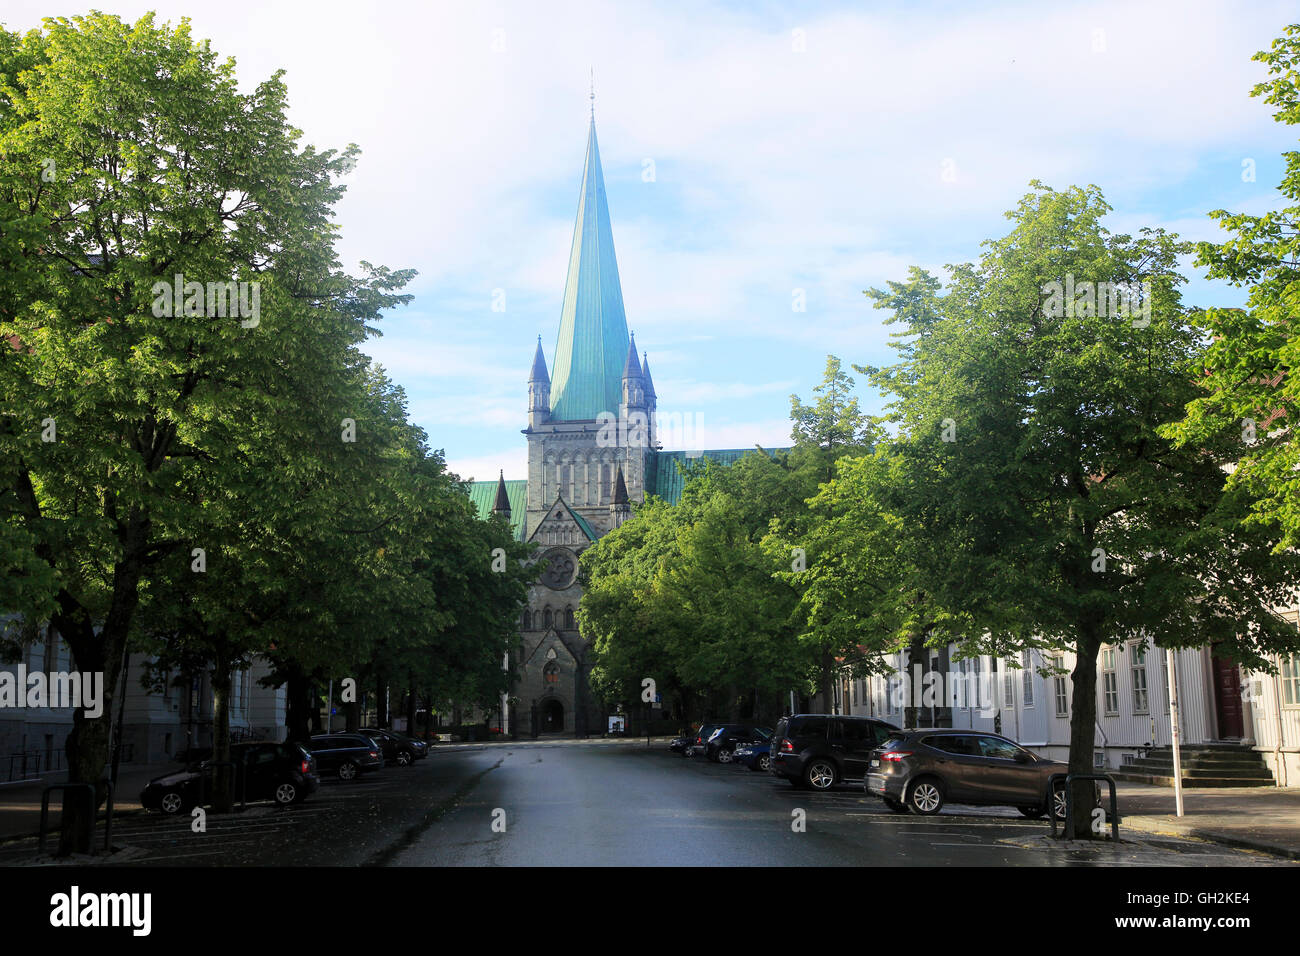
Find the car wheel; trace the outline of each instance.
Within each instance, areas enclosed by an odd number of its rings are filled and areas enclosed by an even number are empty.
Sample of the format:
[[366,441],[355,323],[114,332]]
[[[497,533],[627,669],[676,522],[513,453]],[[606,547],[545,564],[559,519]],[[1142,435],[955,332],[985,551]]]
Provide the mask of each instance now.
[[358,774],[359,768],[355,762],[347,761],[342,764],[338,770],[338,775],[341,780],[352,780],[356,778]]
[[297,801],[298,797],[298,789],[294,784],[285,782],[278,785],[275,791],[274,798],[277,804],[284,806],[289,805]]
[[731,751],[723,750],[719,750],[716,757],[717,762],[724,764],[728,764],[733,763],[734,755]]
[[1054,791],[1052,804],[1053,808],[1053,814],[1056,820],[1063,821],[1066,819],[1066,788],[1063,786],[1058,788]]
[[1017,808],[1019,813],[1023,816],[1030,819],[1036,819],[1042,817],[1045,812],[1044,807],[1030,807],[1026,806]]
[[835,765],[827,760],[818,758],[811,761],[805,769],[804,781],[811,789],[822,791],[829,790],[836,782],[837,774]]
[[770,769],[771,761],[770,755],[764,754],[759,757],[757,762],[759,771],[767,771]]
[[911,811],[920,815],[933,815],[938,813],[943,805],[943,796],[938,782],[931,778],[925,778],[914,783],[908,792],[907,805]]
[[908,813],[908,807],[903,803],[888,797],[883,797],[883,801],[889,809],[896,813]]
[[160,809],[165,813],[171,815],[179,814],[185,811],[187,807],[187,801],[182,793],[178,790],[173,789],[165,792],[161,795],[159,805]]
[[413,754],[408,750],[402,750],[397,753],[396,761],[399,766],[409,766],[413,760]]

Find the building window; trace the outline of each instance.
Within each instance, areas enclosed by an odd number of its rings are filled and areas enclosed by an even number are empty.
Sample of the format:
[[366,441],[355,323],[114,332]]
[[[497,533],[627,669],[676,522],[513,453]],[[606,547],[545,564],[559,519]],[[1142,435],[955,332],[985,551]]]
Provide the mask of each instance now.
[[1022,687],[1023,705],[1027,708],[1032,707],[1034,703],[1034,672],[1032,654],[1031,650],[1027,649],[1022,652]]
[[1288,707],[1300,707],[1300,656],[1291,654],[1281,660],[1280,674],[1283,706]]
[[[1055,712],[1057,717],[1069,717],[1069,698],[1066,674],[1056,674],[1053,678],[1053,686],[1055,702]],[[1055,669],[1063,666],[1063,658],[1058,656],[1052,662]]]
[[973,691],[972,695],[974,708],[979,709],[984,707],[980,685],[981,657],[970,658],[971,668],[970,678]]
[[1014,708],[1015,704],[1014,697],[1014,692],[1015,678],[1012,670],[1010,661],[1003,659],[1001,662],[1001,667],[1003,674],[1003,706],[1009,709]]
[[565,628],[568,630],[575,630],[576,626],[575,615],[572,607],[566,608],[565,617]]
[[1116,667],[1116,649],[1111,646],[1102,650],[1102,687],[1104,698],[1104,714],[1109,715],[1117,715],[1119,711],[1118,692],[1118,683]]
[[549,685],[554,685],[558,683],[559,679],[559,665],[553,660],[547,662],[543,669],[543,678],[545,683]]
[[544,612],[544,626],[550,629],[553,625],[553,610],[547,607]]
[[532,615],[530,610],[525,610],[523,613],[523,620],[522,629],[526,631],[532,629]]
[[1131,672],[1133,699],[1133,713],[1138,714],[1147,714],[1149,710],[1149,699],[1146,668],[1146,649],[1143,643],[1134,643],[1130,645],[1131,651]]

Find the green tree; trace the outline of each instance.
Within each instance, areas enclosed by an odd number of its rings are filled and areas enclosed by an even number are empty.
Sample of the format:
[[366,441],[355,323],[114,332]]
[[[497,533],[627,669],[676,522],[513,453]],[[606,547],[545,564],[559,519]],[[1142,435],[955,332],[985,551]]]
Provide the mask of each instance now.
[[[1300,447],[1293,424],[1300,405],[1300,379],[1292,373],[1300,360],[1300,331],[1294,322],[1300,295],[1300,152],[1285,153],[1286,173],[1278,188],[1292,205],[1257,217],[1217,210],[1209,214],[1233,235],[1222,244],[1198,243],[1197,264],[1207,267],[1209,277],[1250,288],[1247,309],[1208,309],[1203,322],[1213,338],[1201,362],[1206,373],[1198,380],[1205,393],[1189,403],[1186,421],[1167,426],[1163,433],[1190,447],[1242,439],[1228,484],[1251,498],[1251,522],[1281,528],[1279,548],[1300,548]],[[1292,126],[1300,122],[1300,25],[1291,25],[1269,48],[1252,57],[1267,64],[1272,78],[1255,86],[1250,93],[1275,107],[1275,120]]]
[[[107,701],[114,699],[142,590],[155,574],[174,573],[192,558],[194,531],[218,527],[201,510],[221,507],[220,489],[243,479],[231,450],[260,439],[247,426],[258,414],[321,429],[266,384],[291,366],[326,383],[384,309],[404,300],[392,292],[411,277],[376,267],[358,280],[337,265],[331,211],[342,189],[334,183],[355,161],[355,148],[339,154],[303,147],[285,117],[286,90],[279,74],[240,94],[231,60],[219,63],[207,44],[192,40],[187,20],[174,29],[98,14],[54,20],[21,38],[0,32],[0,249],[7,271],[0,302],[0,428],[0,508],[6,557],[0,600],[26,620],[51,621],[70,647],[78,670],[104,673]],[[71,782],[98,782],[108,757],[109,709],[97,720],[78,712],[66,747]],[[177,277],[202,283],[247,282],[247,309],[238,320],[184,288],[180,310],[155,288]],[[71,797],[65,802],[62,853],[76,848],[83,812]],[[196,507],[195,482],[212,493]],[[280,446],[291,469],[296,448]]]
[[[1194,396],[1205,330],[1179,303],[1175,262],[1186,247],[1160,230],[1112,236],[1100,223],[1109,208],[1095,188],[1054,191],[1037,184],[1012,213],[1013,232],[989,244],[981,262],[953,267],[946,295],[930,275],[914,269],[908,282],[869,292],[879,308],[893,309],[900,363],[871,373],[873,381],[892,396],[888,417],[897,430],[895,495],[885,503],[907,531],[906,546],[932,606],[941,609],[927,637],[933,643],[957,642],[962,656],[1044,646],[1075,652],[1069,769],[1091,772],[1095,730],[1097,656],[1103,646],[1137,636],[1164,648],[1216,644],[1217,653],[1255,665],[1269,650],[1293,644],[1294,636],[1275,614],[1300,575],[1295,555],[1272,555],[1280,537],[1269,527],[1242,528],[1243,496],[1224,490],[1224,470],[1240,451],[1240,443],[1223,440],[1178,449],[1159,434]],[[1128,311],[1096,293],[1118,288],[1141,289]],[[1076,820],[1077,836],[1087,836],[1086,821]],[[1075,798],[1092,799],[1082,784]]]

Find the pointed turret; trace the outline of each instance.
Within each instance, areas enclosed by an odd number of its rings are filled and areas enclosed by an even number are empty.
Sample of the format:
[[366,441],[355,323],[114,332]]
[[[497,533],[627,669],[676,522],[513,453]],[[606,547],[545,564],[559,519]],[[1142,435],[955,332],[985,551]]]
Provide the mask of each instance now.
[[613,500],[610,506],[610,520],[611,526],[616,528],[631,517],[631,509],[622,467],[620,464],[617,468]]
[[622,371],[629,340],[594,122],[590,124],[584,173],[564,295],[551,391],[550,418],[554,421],[594,420],[603,412],[614,413],[620,403]]
[[529,403],[529,428],[536,427],[548,421],[550,416],[550,380],[547,370],[540,335],[539,335],[534,360],[528,381]]
[[653,384],[648,364],[648,356],[643,352],[643,360],[642,375],[644,383],[645,394],[648,398],[653,399],[657,397]]
[[529,379],[530,384],[537,382],[543,382],[550,385],[550,378],[547,369],[540,334],[539,334],[533,363]]
[[492,510],[494,514],[499,514],[509,520],[511,514],[511,510],[502,470],[499,474],[499,479],[496,494],[495,502]]
[[643,379],[641,366],[636,355],[636,347],[634,335],[630,335],[629,344],[626,360],[623,367],[622,376],[622,382],[633,381],[639,382]]

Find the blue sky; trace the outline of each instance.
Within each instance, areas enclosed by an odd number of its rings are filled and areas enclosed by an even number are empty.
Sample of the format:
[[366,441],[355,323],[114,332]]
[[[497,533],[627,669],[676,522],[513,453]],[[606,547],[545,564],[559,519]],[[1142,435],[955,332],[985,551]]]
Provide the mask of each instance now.
[[[343,260],[418,269],[412,305],[390,313],[369,350],[408,391],[411,415],[464,478],[524,477],[526,380],[538,333],[551,366],[585,146],[590,68],[595,70],[596,118],[628,323],[651,361],[661,413],[678,412],[699,426],[692,448],[787,444],[789,395],[809,397],[830,352],[858,365],[888,363],[887,331],[862,290],[904,277],[912,264],[932,269],[978,258],[980,241],[1007,232],[1006,213],[1036,178],[1056,188],[1096,183],[1114,208],[1109,225],[1117,233],[1161,225],[1189,239],[1217,239],[1211,209],[1258,212],[1279,206],[1280,154],[1297,139],[1249,90],[1267,71],[1249,59],[1297,16],[1294,3],[714,3],[276,3],[270,11],[254,0],[159,2],[108,6],[127,20],[153,8],[164,21],[190,16],[195,34],[234,59],[246,89],[281,67],[287,71],[292,119],[309,142],[325,149],[358,142],[363,153],[337,211]],[[73,16],[87,7],[44,0],[6,0],[0,19],[8,29],[32,29],[45,15]],[[1205,281],[1188,262],[1186,304],[1240,304],[1242,291]],[[1255,161],[1255,181],[1242,181],[1243,160]],[[806,312],[791,310],[798,289],[805,290]],[[492,311],[495,289],[504,292],[505,311]]]

